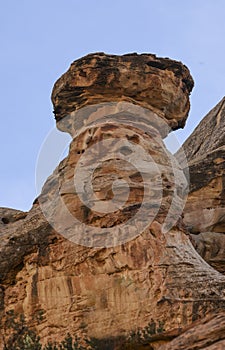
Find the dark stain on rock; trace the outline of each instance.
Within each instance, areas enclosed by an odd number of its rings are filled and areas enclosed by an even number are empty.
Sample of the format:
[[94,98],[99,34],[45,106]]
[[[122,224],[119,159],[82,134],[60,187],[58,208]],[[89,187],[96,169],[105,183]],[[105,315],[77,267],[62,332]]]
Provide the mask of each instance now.
[[1,220],[4,224],[8,224],[10,222],[8,218],[7,217],[3,217]]
[[100,300],[101,308],[102,308],[106,309],[108,305],[107,296],[105,291],[103,291],[100,296]]
[[134,134],[130,136],[128,135],[126,135],[127,139],[132,142],[136,144],[139,144],[140,143],[140,139],[138,135],[136,134]]
[[32,291],[31,289],[32,302],[35,304],[38,298],[38,289],[37,285],[38,281],[38,269],[34,275],[33,274],[32,283],[32,287],[31,285]]
[[67,277],[67,281],[68,289],[71,297],[72,296],[73,296],[74,293],[72,284],[71,279],[70,277]]

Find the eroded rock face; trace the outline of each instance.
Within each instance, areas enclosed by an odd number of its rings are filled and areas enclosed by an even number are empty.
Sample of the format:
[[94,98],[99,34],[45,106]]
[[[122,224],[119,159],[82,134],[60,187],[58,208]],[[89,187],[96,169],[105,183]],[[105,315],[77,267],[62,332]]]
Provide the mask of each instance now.
[[110,102],[127,101],[141,106],[151,110],[167,120],[171,128],[175,129],[184,126],[190,108],[189,99],[189,94],[193,87],[193,80],[186,66],[179,62],[171,60],[167,58],[159,58],[151,54],[129,54],[121,56],[111,55],[107,55],[103,53],[97,53],[88,55],[73,62],[68,70],[55,84],[52,95],[56,119],[58,121],[70,113],[87,105],[98,104],[102,102]]
[[200,349],[211,350],[223,350],[225,347],[225,313],[221,313],[217,315],[216,314],[200,321],[196,322],[187,330],[181,335],[166,345],[160,347],[160,350],[196,350]]
[[[189,160],[202,159],[202,157],[206,158],[206,155],[224,146],[225,142],[225,122],[224,118],[225,112],[225,96],[202,120],[190,136],[184,143],[182,147],[184,148],[186,156]],[[196,186],[195,182],[193,182],[193,186]]]
[[[190,176],[190,192],[184,213],[184,220],[192,235],[197,250],[206,261],[219,271],[224,273],[225,269],[225,97],[218,104],[201,122],[182,147],[187,157]],[[182,158],[178,151],[178,158]]]
[[[225,278],[202,260],[191,243],[181,218],[187,181],[177,161],[166,149],[162,139],[171,129],[183,124],[189,108],[188,95],[193,84],[187,68],[176,62],[166,59],[158,59],[152,55],[139,55],[111,56],[100,54],[94,54],[74,62],[70,69],[55,85],[53,97],[59,129],[69,131],[73,138],[68,155],[47,180],[40,195],[29,212],[21,220],[4,223],[1,227],[4,243],[1,247],[1,259],[0,268],[1,286],[0,305],[2,334],[7,336],[6,321],[9,310],[24,314],[30,326],[35,327],[42,340],[60,340],[68,333],[99,338],[123,335],[154,322],[162,333],[151,346],[156,350],[167,338],[162,335],[171,333],[178,335],[184,327],[212,312],[222,310],[225,305]],[[90,178],[94,194],[91,193]]]

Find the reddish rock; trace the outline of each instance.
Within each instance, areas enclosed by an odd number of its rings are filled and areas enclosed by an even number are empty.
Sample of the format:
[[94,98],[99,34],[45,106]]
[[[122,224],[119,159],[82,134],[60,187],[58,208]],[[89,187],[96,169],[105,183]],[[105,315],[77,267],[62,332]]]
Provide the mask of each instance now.
[[196,322],[179,336],[169,343],[165,345],[160,347],[159,350],[206,350],[221,350],[225,349],[225,312],[219,314],[215,314],[200,321]]
[[127,54],[122,56],[112,55],[107,55],[103,53],[97,53],[95,54],[90,54],[73,62],[68,70],[55,84],[52,95],[56,119],[57,121],[74,111],[88,105],[98,104],[102,102],[114,102],[125,101],[142,106],[156,113],[161,117],[167,120],[172,129],[175,129],[184,126],[190,108],[189,95],[193,87],[193,80],[189,72],[188,68],[181,63],[167,58],[159,58],[152,54]]
[[[184,213],[184,221],[191,233],[194,244],[200,255],[211,265],[219,271],[225,273],[225,97],[207,115],[200,123],[184,144],[182,148],[186,155],[185,161],[188,161],[188,165],[190,176],[190,191]],[[182,156],[179,151],[177,154],[178,159],[182,160]]]
[[[169,131],[169,126],[173,129],[184,124],[189,108],[188,94],[194,84],[187,68],[180,63],[166,59],[159,59],[152,55],[139,55],[111,56],[100,54],[93,54],[74,62],[69,70],[56,84],[53,91],[53,99],[58,127],[71,133],[73,137],[68,155],[46,181],[41,194],[28,214],[18,221],[1,224],[1,235],[4,243],[0,245],[0,273],[1,283],[0,306],[2,336],[8,332],[5,322],[9,311],[25,315],[29,326],[35,327],[43,342],[49,339],[60,340],[68,333],[99,338],[126,335],[151,323],[156,325],[151,347],[156,349],[164,342],[171,340],[171,334],[177,336],[185,327],[213,312],[220,312],[225,307],[225,277],[208,265],[195,250],[183,225],[181,215],[187,181],[177,161],[166,149],[162,139]],[[95,196],[89,196],[91,192],[90,179]]]

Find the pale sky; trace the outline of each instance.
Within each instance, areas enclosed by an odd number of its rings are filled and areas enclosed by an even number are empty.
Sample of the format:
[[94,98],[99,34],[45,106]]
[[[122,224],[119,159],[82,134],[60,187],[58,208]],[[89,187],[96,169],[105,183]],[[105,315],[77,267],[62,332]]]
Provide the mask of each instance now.
[[181,61],[188,66],[195,81],[195,86],[191,96],[191,109],[185,129],[175,132],[181,144],[185,140],[202,118],[225,94],[224,80],[225,72],[224,58],[225,54],[225,0],[219,0],[99,0],[8,0],[1,3],[0,18],[1,62],[0,69],[1,83],[0,87],[1,109],[1,138],[0,206],[28,210],[37,195],[35,187],[35,167],[40,148],[47,135],[55,125],[50,97],[53,84],[68,68],[72,61],[91,52],[102,52],[116,54],[122,54],[130,52],[146,53],[154,53],[158,56],[167,57]]

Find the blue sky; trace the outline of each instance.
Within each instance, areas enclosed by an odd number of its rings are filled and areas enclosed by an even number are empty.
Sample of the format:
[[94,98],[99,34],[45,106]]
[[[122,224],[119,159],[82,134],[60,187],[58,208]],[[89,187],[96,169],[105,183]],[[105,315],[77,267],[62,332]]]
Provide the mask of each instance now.
[[1,3],[0,18],[0,40],[1,44],[0,67],[1,82],[0,86],[1,112],[0,144],[1,154],[0,189],[0,206],[29,210],[36,195],[35,182],[35,166],[40,148],[46,136],[55,126],[50,98],[52,87],[57,78],[67,69],[72,61],[90,52],[102,51],[107,53],[120,54],[131,52],[148,52],[182,61],[188,66],[195,80],[195,87],[191,97],[191,110],[188,121],[184,130],[176,132],[179,142],[183,142],[202,118],[225,94],[224,80],[225,72],[225,46],[224,42],[225,32],[225,0],[156,0],[42,0],[37,1],[25,0],[8,0]]

